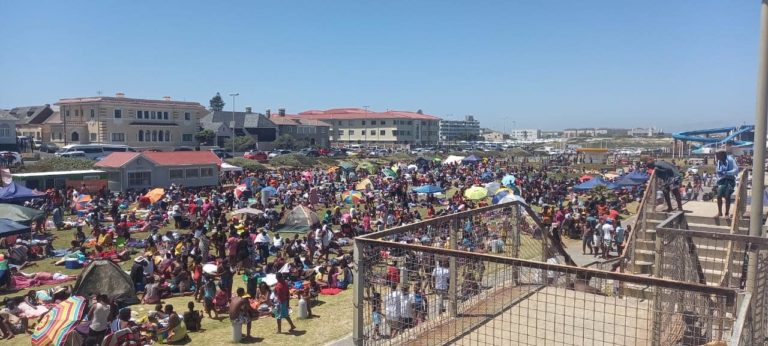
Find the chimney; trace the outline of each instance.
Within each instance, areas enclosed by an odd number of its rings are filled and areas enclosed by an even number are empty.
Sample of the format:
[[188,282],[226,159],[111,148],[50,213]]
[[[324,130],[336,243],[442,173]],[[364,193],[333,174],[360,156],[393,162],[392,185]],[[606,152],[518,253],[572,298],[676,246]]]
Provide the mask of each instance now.
[[286,115],[286,111],[285,108],[279,108],[278,111],[278,113],[280,117],[284,117]]
[[125,97],[125,94],[122,92],[118,92],[117,94],[116,92],[116,97],[121,98]]
[[247,114],[251,114],[252,112],[252,108],[250,107],[245,107],[245,113]]
[[169,96],[164,96],[163,99],[165,101],[171,101],[171,97]]
[[267,118],[271,118],[271,109],[267,109],[265,112],[265,114]]

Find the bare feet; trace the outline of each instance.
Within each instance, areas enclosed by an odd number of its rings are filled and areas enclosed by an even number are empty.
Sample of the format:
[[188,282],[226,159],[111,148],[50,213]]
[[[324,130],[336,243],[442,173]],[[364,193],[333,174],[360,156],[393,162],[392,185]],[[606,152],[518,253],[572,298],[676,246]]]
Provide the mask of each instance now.
[[719,218],[723,216],[722,213],[718,213],[715,217]]

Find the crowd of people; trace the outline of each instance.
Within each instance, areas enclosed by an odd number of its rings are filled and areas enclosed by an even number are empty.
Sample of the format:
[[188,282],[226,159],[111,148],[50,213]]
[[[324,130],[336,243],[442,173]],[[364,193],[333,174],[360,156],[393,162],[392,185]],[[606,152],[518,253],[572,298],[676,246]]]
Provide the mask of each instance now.
[[[46,219],[36,224],[37,237],[4,239],[9,253],[0,260],[0,282],[6,289],[63,283],[75,277],[60,273],[25,274],[21,269],[49,257],[58,265],[104,259],[120,263],[131,261],[129,275],[142,303],[157,306],[147,317],[137,320],[129,308],[105,296],[89,297],[88,328],[81,332],[87,337],[86,344],[95,344],[107,333],[129,328],[127,336],[144,341],[174,342],[188,337],[188,332],[200,330],[201,319],[230,317],[235,342],[242,338],[242,325],[246,326],[246,338],[251,337],[252,322],[261,318],[275,318],[277,333],[283,333],[282,319],[289,324],[288,334],[295,330],[290,301],[295,299],[299,318],[312,318],[312,305],[324,294],[335,294],[353,284],[354,265],[348,245],[354,236],[488,205],[492,198],[465,198],[466,189],[500,181],[511,174],[516,180],[506,186],[528,204],[537,208],[544,229],[530,231],[583,239],[583,252],[606,257],[612,252],[620,253],[630,228],[620,224],[628,203],[641,199],[643,186],[618,189],[610,197],[573,192],[585,171],[555,160],[545,164],[489,157],[469,164],[421,160],[412,163],[390,162],[383,166],[314,168],[228,173],[221,181],[233,183],[208,188],[168,187],[158,195],[147,190],[111,193],[105,189],[95,191],[74,187],[48,191],[46,198],[30,201],[26,205],[46,211]],[[374,320],[386,319],[392,334],[426,320],[427,293],[443,296],[448,282],[439,263],[427,278],[412,287],[389,277],[392,297],[371,296],[377,309]],[[71,287],[58,286],[9,303],[0,314],[0,330],[8,334],[28,329],[28,318],[17,308],[21,302],[33,307],[55,303],[73,292]],[[463,249],[501,253],[505,239],[490,224],[468,224],[459,243]],[[302,206],[317,214],[317,221],[300,233],[281,233],[281,222],[294,208]],[[163,300],[180,296],[190,297],[186,312],[179,312]],[[421,234],[414,239],[423,244],[444,247],[445,237]],[[60,232],[74,232],[67,249],[53,248],[53,237],[63,237]],[[412,188],[432,184],[444,193],[417,194]],[[482,270],[467,272],[464,282],[472,283],[482,278]],[[638,162],[622,169],[626,172],[646,169]],[[235,288],[235,281],[242,278],[245,287]],[[469,286],[464,290],[466,297],[476,290]],[[83,194],[91,196],[87,203],[81,203]],[[239,213],[245,207],[259,212]]]

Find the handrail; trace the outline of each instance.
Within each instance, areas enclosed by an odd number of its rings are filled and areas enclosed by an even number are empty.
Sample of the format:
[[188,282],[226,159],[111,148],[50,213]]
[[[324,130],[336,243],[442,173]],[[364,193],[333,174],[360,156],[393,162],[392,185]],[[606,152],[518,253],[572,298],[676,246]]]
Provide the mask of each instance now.
[[729,345],[733,345],[735,346],[743,344],[750,344],[741,342],[745,326],[749,317],[749,311],[751,307],[751,293],[747,292],[739,295],[743,298],[739,300],[737,298],[737,306],[736,319],[733,325],[732,330],[731,339]]
[[[736,187],[737,194],[734,206],[734,211],[732,218],[730,230],[730,234],[737,234],[739,230],[740,222],[742,216],[746,209],[747,179],[749,170],[743,170],[739,175]],[[725,267],[718,285],[723,286],[727,285],[732,275],[731,270],[731,263],[733,259],[733,250],[736,244],[729,240],[726,245],[727,251],[725,258]]]
[[640,230],[640,225],[645,215],[645,207],[649,198],[656,198],[655,188],[656,180],[656,174],[654,170],[646,183],[646,189],[636,212],[637,217],[628,238],[624,242],[624,249],[625,249],[620,257],[623,260],[631,255],[631,263],[634,267],[635,259],[634,253],[635,251],[635,243],[637,234]]

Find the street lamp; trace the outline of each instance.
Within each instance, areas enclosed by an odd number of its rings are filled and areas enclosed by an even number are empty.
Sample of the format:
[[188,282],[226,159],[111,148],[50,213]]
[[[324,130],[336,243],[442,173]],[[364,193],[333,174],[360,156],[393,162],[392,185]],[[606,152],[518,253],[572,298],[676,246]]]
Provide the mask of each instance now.
[[232,96],[233,100],[232,106],[232,132],[233,136],[232,137],[232,152],[233,158],[235,155],[235,142],[236,134],[235,107],[235,97],[240,95],[238,94],[240,93],[230,93],[229,96]]

